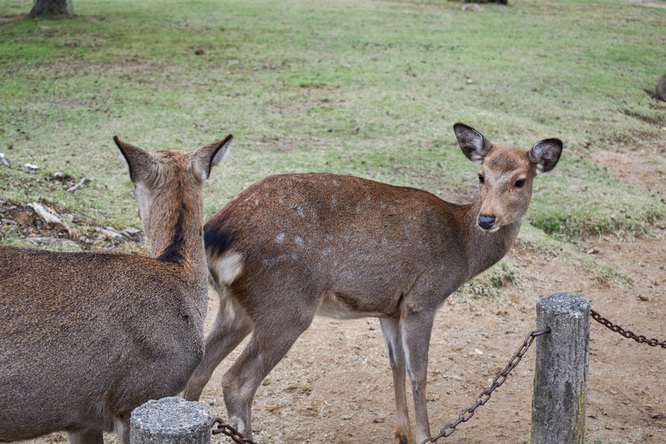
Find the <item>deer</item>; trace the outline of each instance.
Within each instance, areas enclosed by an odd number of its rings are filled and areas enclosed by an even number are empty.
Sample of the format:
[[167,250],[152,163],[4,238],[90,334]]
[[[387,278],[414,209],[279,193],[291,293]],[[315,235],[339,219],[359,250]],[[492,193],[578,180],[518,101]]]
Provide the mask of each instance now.
[[124,444],[129,444],[129,423],[132,410],[147,401],[181,393],[204,354],[204,323],[208,301],[208,275],[203,236],[204,215],[203,186],[213,167],[224,159],[233,138],[229,136],[190,153],[179,151],[158,151],[150,153],[114,137],[114,141],[128,165],[138,202],[139,214],[150,248],[150,257],[113,252],[60,252],[0,245],[0,422],[0,442],[23,440],[58,431],[65,431],[71,444],[103,444],[103,432],[116,432]]
[[318,314],[344,320],[365,317],[379,317],[392,371],[397,415],[395,436],[401,443],[414,442],[408,416],[406,378],[411,381],[416,427],[416,443],[430,437],[426,398],[426,381],[429,345],[434,318],[446,298],[467,281],[497,263],[513,245],[530,203],[535,176],[554,169],[564,148],[560,139],[544,139],[528,150],[495,144],[476,130],[459,122],[453,128],[462,153],[479,165],[480,198],[468,205],[451,204],[424,190],[396,186],[347,175],[320,173],[274,175],[267,177],[243,191],[205,224],[204,235],[211,287],[220,295],[220,306],[212,330],[207,336],[205,357],[193,373],[183,397],[197,401],[216,367],[248,334],[252,334],[244,350],[221,379],[229,423],[251,440],[251,407],[257,388]]

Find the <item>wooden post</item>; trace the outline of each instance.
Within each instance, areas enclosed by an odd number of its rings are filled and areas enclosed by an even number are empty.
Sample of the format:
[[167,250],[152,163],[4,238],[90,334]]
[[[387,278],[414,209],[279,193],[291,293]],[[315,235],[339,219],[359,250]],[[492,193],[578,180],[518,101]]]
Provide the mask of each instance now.
[[189,402],[177,397],[168,397],[158,400],[148,401],[132,411],[130,423],[130,444],[152,444],[156,443],[175,444],[210,444],[211,438],[210,414],[206,407],[196,402]]
[[542,299],[537,305],[537,329],[551,328],[551,333],[538,338],[536,350],[536,367],[532,411],[531,444],[584,444],[586,400],[589,357],[590,303],[579,296],[561,293],[556,293]]

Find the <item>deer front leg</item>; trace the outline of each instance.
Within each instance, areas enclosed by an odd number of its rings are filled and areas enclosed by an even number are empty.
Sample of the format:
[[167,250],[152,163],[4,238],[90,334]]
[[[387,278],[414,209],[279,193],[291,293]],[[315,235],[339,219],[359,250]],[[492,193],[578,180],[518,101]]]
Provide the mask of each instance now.
[[429,345],[434,318],[435,310],[430,311],[412,312],[409,308],[401,321],[401,331],[408,375],[411,382],[414,402],[414,408],[416,423],[416,444],[420,443],[430,436],[429,422],[426,401],[427,370]]
[[401,443],[413,442],[409,422],[406,392],[406,374],[405,359],[402,340],[399,323],[399,319],[393,318],[380,318],[380,322],[388,351],[393,378],[396,405],[397,421],[395,436]]

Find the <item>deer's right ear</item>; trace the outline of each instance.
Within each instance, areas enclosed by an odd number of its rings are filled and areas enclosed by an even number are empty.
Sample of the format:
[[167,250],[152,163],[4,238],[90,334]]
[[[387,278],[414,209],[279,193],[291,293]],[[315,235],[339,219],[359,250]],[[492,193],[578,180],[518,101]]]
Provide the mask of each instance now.
[[212,143],[197,150],[194,154],[194,166],[196,173],[200,176],[202,180],[207,180],[210,175],[211,168],[217,165],[225,159],[233,139],[233,135],[228,135],[225,139]]
[[483,135],[476,130],[462,123],[456,123],[453,127],[461,149],[467,158],[472,161],[479,164],[483,163],[483,160],[490,150],[492,146],[492,142],[484,137]]
[[129,167],[131,181],[136,184],[145,182],[150,177],[151,171],[156,162],[155,158],[147,152],[137,147],[122,141],[116,136],[114,136],[114,141],[123,155]]

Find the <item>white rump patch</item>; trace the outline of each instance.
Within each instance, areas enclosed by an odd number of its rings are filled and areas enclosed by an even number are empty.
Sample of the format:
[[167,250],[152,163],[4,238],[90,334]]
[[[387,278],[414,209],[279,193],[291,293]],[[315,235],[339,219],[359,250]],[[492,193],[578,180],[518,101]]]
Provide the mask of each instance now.
[[242,253],[240,253],[233,251],[229,251],[224,253],[221,257],[213,260],[211,265],[212,265],[217,273],[220,284],[231,285],[242,271],[244,266]]

